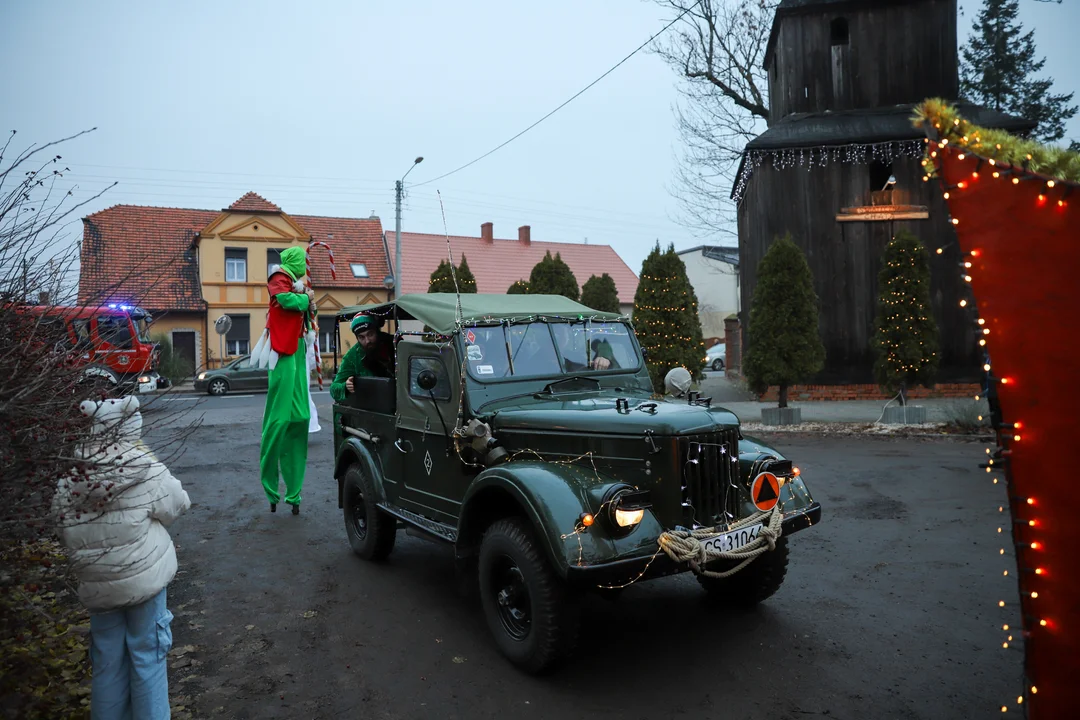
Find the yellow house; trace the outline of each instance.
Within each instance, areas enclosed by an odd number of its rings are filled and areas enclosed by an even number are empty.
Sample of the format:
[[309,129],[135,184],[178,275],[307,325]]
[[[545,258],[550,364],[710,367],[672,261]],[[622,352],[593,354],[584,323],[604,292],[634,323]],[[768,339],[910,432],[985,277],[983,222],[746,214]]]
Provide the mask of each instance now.
[[[326,365],[332,363],[335,311],[349,305],[388,300],[390,267],[379,217],[361,219],[291,215],[251,191],[222,211],[126,206],[116,206],[84,218],[84,237],[81,254],[80,302],[109,302],[118,299],[150,310],[155,318],[151,334],[168,336],[177,352],[189,358],[195,368],[213,368],[248,352],[264,330],[269,300],[266,283],[284,249],[297,244],[309,248],[310,282],[314,290],[319,314],[320,347]],[[227,314],[231,327],[220,335],[215,325]],[[341,354],[352,344],[352,335],[343,332]],[[333,254],[336,278],[332,276],[330,250]]]

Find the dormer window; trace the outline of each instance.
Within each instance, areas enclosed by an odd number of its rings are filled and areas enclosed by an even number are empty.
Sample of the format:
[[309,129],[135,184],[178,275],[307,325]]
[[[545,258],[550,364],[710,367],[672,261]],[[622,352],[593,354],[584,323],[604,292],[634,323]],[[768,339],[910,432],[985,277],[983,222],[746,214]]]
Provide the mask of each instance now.
[[835,47],[848,45],[850,40],[848,22],[845,18],[839,17],[832,20],[830,27],[831,46]]

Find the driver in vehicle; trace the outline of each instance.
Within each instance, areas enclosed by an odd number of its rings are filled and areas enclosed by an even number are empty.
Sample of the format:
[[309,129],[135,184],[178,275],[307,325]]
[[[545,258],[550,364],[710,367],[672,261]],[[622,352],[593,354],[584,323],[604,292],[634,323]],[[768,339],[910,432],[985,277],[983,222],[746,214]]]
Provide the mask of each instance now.
[[590,344],[591,350],[590,357],[586,359],[586,334],[584,328],[571,325],[556,326],[556,334],[564,359],[565,370],[569,372],[578,371],[589,369],[598,370],[617,369],[620,365],[616,362],[611,345],[606,339],[594,338]]
[[379,377],[390,378],[394,377],[395,352],[393,336],[380,330],[384,323],[383,319],[366,315],[358,315],[351,321],[350,326],[356,338],[357,342],[344,356],[339,370],[330,387],[330,394],[335,401],[343,402],[348,394],[355,392],[354,378],[363,377]]

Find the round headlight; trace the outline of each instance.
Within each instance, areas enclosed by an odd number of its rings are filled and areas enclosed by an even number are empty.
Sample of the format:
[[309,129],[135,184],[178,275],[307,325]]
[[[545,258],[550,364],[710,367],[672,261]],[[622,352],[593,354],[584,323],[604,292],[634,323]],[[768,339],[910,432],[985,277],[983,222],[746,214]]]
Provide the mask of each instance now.
[[644,508],[636,504],[629,507],[622,507],[623,498],[637,491],[629,484],[618,484],[609,489],[605,494],[603,502],[605,510],[604,514],[610,531],[617,536],[627,534],[644,519]]
[[200,380],[204,380],[206,376],[206,373],[204,372],[199,374],[197,379]]

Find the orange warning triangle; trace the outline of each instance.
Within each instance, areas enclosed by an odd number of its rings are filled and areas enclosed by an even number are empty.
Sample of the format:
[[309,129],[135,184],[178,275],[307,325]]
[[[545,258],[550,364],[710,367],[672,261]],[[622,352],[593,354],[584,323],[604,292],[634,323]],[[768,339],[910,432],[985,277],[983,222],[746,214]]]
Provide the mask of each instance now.
[[753,480],[751,491],[751,496],[755,505],[760,511],[765,512],[771,510],[778,503],[780,484],[776,476],[771,473],[765,472],[760,474]]

